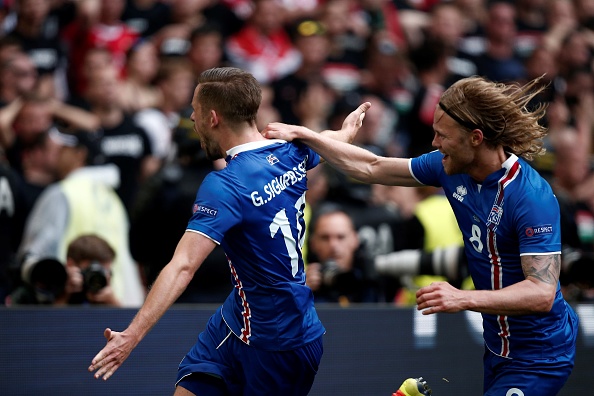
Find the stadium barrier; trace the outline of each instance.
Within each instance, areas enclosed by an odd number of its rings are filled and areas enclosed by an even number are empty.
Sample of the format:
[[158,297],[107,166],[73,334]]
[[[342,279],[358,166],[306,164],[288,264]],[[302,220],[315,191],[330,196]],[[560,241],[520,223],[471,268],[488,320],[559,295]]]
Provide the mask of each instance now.
[[[173,395],[177,366],[216,307],[204,305],[177,305],[169,310],[109,381],[96,381],[87,370],[92,358],[104,345],[103,331],[106,326],[121,331],[132,320],[135,310],[88,307],[46,308],[0,308],[0,394],[7,396],[32,395],[61,396],[71,394],[92,395]],[[311,396],[390,396],[407,377],[423,376],[432,387],[434,396],[482,395],[482,344],[480,315],[470,312],[424,316],[411,308],[363,305],[342,308],[334,305],[320,305],[317,310],[327,330],[324,341],[324,357]],[[575,307],[580,317],[580,330],[575,370],[560,395],[589,394],[594,384],[594,305],[583,304]]]

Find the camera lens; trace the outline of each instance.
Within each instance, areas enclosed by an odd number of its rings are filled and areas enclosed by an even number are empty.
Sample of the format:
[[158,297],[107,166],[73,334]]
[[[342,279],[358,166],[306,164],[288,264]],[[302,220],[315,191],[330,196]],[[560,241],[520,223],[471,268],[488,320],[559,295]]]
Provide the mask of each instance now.
[[105,268],[101,264],[97,262],[93,262],[83,273],[84,279],[84,286],[85,290],[92,293],[96,293],[103,288],[107,286],[107,276]]

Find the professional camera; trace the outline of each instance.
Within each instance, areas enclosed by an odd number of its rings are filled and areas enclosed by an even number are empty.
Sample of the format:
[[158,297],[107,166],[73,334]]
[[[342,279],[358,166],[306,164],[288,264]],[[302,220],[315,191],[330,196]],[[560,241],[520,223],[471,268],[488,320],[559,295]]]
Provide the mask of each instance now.
[[334,284],[336,276],[342,272],[336,261],[332,259],[330,259],[322,263],[322,271],[323,281],[326,285],[330,286]]
[[33,298],[34,302],[29,303],[46,304],[52,304],[59,295],[63,293],[67,279],[67,274],[64,265],[56,259],[49,257],[40,257],[33,255],[27,255],[23,261],[21,268],[21,277],[25,284],[29,285],[34,295]]
[[95,293],[107,286],[108,282],[108,277],[109,273],[102,264],[94,260],[85,270],[81,271],[83,276],[83,287],[86,292]]

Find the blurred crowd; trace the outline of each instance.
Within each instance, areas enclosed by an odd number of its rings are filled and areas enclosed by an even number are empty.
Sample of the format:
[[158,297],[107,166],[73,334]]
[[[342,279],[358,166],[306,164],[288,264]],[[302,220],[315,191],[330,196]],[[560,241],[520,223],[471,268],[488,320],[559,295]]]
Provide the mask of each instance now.
[[[479,74],[501,83],[524,83],[535,78],[548,87],[532,106],[548,105],[546,153],[531,164],[552,184],[561,205],[563,250],[562,291],[572,303],[594,300],[594,0],[129,0],[0,0],[0,301],[9,306],[25,304],[102,304],[127,307],[140,306],[152,282],[171,256],[191,214],[196,191],[206,174],[225,165],[207,160],[193,131],[190,102],[198,74],[215,66],[235,66],[251,72],[262,84],[263,99],[257,121],[260,128],[273,121],[304,125],[314,130],[339,129],[344,117],[365,100],[373,104],[354,143],[382,155],[412,157],[431,150],[433,111],[442,92],[457,79]],[[415,189],[361,184],[324,165],[310,171],[307,199],[310,226],[303,251],[307,262],[307,280],[318,302],[413,304],[415,289],[439,277],[470,289],[461,237],[447,200],[438,188]],[[202,266],[178,303],[221,303],[231,288],[225,255],[218,247]]]

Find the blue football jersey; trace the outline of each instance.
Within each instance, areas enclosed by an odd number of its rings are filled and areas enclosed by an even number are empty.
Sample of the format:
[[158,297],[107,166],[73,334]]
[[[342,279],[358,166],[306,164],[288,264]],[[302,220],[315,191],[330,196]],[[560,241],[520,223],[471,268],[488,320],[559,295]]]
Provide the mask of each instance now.
[[247,344],[268,350],[290,350],[308,343],[320,337],[325,331],[315,311],[312,291],[305,285],[305,274],[301,248],[304,242],[305,224],[303,216],[307,186],[306,171],[319,163],[319,156],[313,151],[300,143],[290,143],[280,140],[269,140],[245,144],[234,148],[228,152],[227,165],[224,169],[210,173],[200,186],[194,206],[194,213],[188,224],[188,231],[199,232],[222,246],[227,256],[234,288],[222,306],[223,318],[234,334]]
[[[561,250],[559,206],[550,186],[530,165],[515,155],[511,155],[500,170],[490,175],[480,185],[467,174],[446,175],[442,163],[443,156],[438,150],[410,160],[410,173],[422,184],[442,187],[453,209],[463,236],[470,274],[477,290],[498,290],[526,279],[522,270],[520,255],[560,254]],[[554,303],[551,311],[545,314],[512,316],[483,314],[484,339],[488,348],[494,353],[503,357],[542,358],[558,356],[573,346],[577,332],[577,316],[563,298],[558,284]]]

